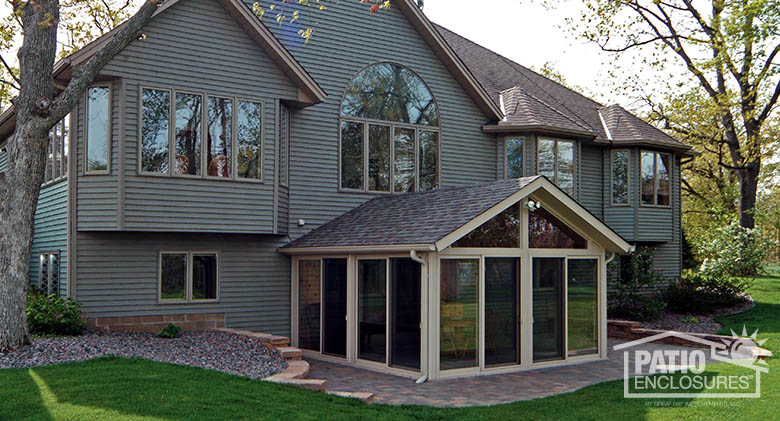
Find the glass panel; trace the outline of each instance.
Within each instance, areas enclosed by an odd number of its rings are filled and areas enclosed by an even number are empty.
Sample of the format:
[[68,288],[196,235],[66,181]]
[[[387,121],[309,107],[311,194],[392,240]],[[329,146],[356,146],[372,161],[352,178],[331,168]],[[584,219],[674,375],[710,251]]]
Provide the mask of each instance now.
[[347,189],[363,189],[363,127],[363,123],[359,123],[347,121],[342,121],[341,128],[341,187]]
[[390,126],[373,125],[369,125],[369,150],[368,173],[369,190],[374,191],[389,192],[390,188],[391,156],[390,157],[391,145],[391,134]]
[[216,254],[193,254],[192,295],[192,300],[210,300],[217,299],[217,258]]
[[460,260],[442,259],[440,267],[441,272],[440,333],[440,369],[443,370],[478,366],[478,302],[479,260],[474,259]]
[[419,133],[420,148],[419,152],[420,182],[420,191],[432,190],[439,187],[439,181],[437,165],[438,159],[438,154],[439,132],[421,131]]
[[564,359],[563,345],[563,306],[564,258],[534,258],[533,263],[533,356],[533,362]]
[[641,152],[641,196],[642,204],[649,205],[653,205],[654,203],[655,167],[654,169],[655,154],[651,152]]
[[617,204],[628,204],[629,194],[629,175],[628,171],[629,163],[629,151],[612,151],[612,203]]
[[556,182],[555,177],[555,141],[550,139],[539,139],[538,144],[538,174],[545,176],[553,182]]
[[657,205],[662,206],[670,206],[670,177],[669,173],[670,163],[670,156],[663,154],[657,154],[657,178],[658,182],[657,191]]
[[358,358],[382,363],[386,362],[386,345],[387,341],[386,330],[386,321],[387,317],[386,306],[386,260],[359,260],[358,265],[358,305],[359,341]]
[[485,258],[485,362],[486,366],[520,363],[520,334],[519,300],[521,271],[521,262],[519,258]]
[[558,162],[557,169],[557,178],[556,183],[565,192],[572,196],[574,195],[574,183],[575,161],[575,143],[566,141],[558,141],[558,154],[557,158]]
[[161,300],[185,300],[187,263],[187,254],[171,254],[163,253],[161,256]]
[[391,294],[391,345],[390,366],[408,368],[419,370],[420,366],[421,340],[421,269],[420,264],[408,258],[390,258]]
[[544,209],[540,209],[529,213],[529,248],[583,249],[587,248],[587,241],[562,222],[557,218]]
[[168,174],[169,158],[168,152],[169,146],[170,102],[170,92],[165,90],[143,89],[142,94],[142,127],[141,131],[142,141],[142,172]]
[[395,133],[394,151],[395,155],[394,172],[394,192],[411,192],[415,191],[415,129],[396,128]]
[[237,112],[237,167],[236,169],[238,178],[260,180],[262,177],[261,171],[262,165],[262,104],[257,102],[245,101],[239,100]]
[[230,98],[208,97],[208,104],[207,175],[213,177],[220,177],[229,178],[231,175],[232,159],[232,132],[233,102]]
[[515,204],[468,234],[453,244],[452,247],[495,248],[521,248],[520,240],[522,220],[520,204]]
[[321,299],[321,265],[319,260],[300,260],[298,268],[298,296],[299,300],[298,305],[298,348],[316,351],[320,351],[320,315]]
[[202,104],[202,95],[176,93],[175,136],[176,160],[175,174],[184,175],[200,175],[201,159],[201,145],[202,117],[203,113]]
[[411,71],[403,67],[388,63],[380,63],[368,67],[357,74],[347,87],[342,105],[342,115],[347,116],[433,126],[438,126],[438,110],[433,96],[421,79]]
[[598,259],[569,259],[568,263],[567,278],[568,285],[567,289],[568,305],[568,356],[591,354],[598,353]]
[[87,108],[88,112],[87,145],[87,163],[86,168],[87,172],[94,171],[106,171],[108,168],[108,153],[109,134],[108,131],[110,118],[109,114],[110,104],[109,106],[110,92],[109,87],[91,87],[88,91],[88,101]]
[[524,172],[523,167],[523,152],[524,138],[508,138],[506,141],[506,177],[511,179],[523,177]]
[[69,145],[71,136],[70,129],[70,113],[63,120],[63,140],[62,163],[62,171],[63,175],[67,175],[69,170]]
[[323,292],[324,296],[323,311],[323,353],[339,356],[346,357],[347,307],[347,259],[323,259]]

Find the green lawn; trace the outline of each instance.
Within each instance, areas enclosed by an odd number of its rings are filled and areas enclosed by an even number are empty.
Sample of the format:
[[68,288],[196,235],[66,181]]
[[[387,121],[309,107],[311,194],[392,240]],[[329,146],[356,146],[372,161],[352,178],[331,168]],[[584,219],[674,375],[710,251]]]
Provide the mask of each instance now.
[[[762,399],[711,399],[662,401],[666,406],[657,406],[658,401],[649,400],[623,399],[623,381],[608,382],[588,387],[576,392],[547,398],[485,408],[443,409],[426,407],[366,405],[359,402],[257,381],[212,371],[133,359],[103,359],[87,362],[32,369],[0,370],[0,419],[236,419],[259,418],[282,419],[492,419],[631,419],[775,419],[780,411],[780,356],[769,360],[770,372],[762,377]],[[749,313],[722,318],[722,324],[741,331],[743,323],[751,330],[759,328],[760,338],[769,338],[765,347],[780,355],[780,275],[757,279],[751,293],[758,303]],[[709,372],[736,373],[739,369],[727,364],[708,366]]]

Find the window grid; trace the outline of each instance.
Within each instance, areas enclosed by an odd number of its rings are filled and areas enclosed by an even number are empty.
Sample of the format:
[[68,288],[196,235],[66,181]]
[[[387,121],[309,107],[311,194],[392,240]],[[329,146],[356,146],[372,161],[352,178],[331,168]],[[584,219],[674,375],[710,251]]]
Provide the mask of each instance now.
[[47,294],[59,294],[60,278],[59,251],[55,252],[43,253],[39,255],[39,272],[37,289]]

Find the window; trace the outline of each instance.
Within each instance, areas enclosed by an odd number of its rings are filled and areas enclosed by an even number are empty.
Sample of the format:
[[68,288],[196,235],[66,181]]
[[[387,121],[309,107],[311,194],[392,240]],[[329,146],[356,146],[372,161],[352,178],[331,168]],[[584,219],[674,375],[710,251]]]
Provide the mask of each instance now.
[[568,194],[574,197],[575,175],[575,148],[576,142],[553,139],[540,138],[538,141],[538,174],[545,176]]
[[214,252],[161,252],[159,264],[160,290],[159,296],[161,302],[184,302],[213,301],[218,299],[218,253]]
[[558,249],[587,249],[587,241],[568,226],[550,213],[544,209],[539,209],[529,213],[529,247],[534,248],[549,249],[553,248]]
[[60,273],[59,258],[59,252],[52,252],[48,253],[39,254],[39,264],[38,283],[37,288],[41,291],[47,294],[58,294],[59,290],[59,277]]
[[524,147],[525,139],[521,137],[519,138],[506,138],[505,145],[505,178],[513,179],[523,177],[524,173],[523,167]]
[[641,151],[641,195],[642,205],[653,206],[670,206],[670,165],[671,155],[655,152]]
[[321,260],[300,260],[298,266],[298,348],[316,351],[320,351],[321,311]]
[[439,156],[440,142],[438,109],[435,100],[426,85],[415,73],[404,67],[387,63],[380,63],[369,67],[359,72],[347,87],[342,105],[340,168],[340,185],[341,189],[374,192],[395,193],[431,190],[439,187]]
[[474,367],[479,365],[478,315],[480,266],[478,259],[442,259],[440,264],[441,278],[440,319],[440,370]]
[[617,150],[611,152],[612,188],[611,192],[612,198],[612,205],[629,205],[630,189],[629,154],[629,150]]
[[472,231],[451,246],[455,248],[521,248],[520,236],[522,221],[521,204],[515,204]]
[[87,98],[87,127],[85,161],[85,169],[86,173],[109,173],[110,135],[110,86],[93,86],[88,89]]
[[51,129],[49,133],[48,143],[47,158],[45,172],[44,184],[60,181],[67,177],[68,171],[68,165],[70,130],[70,114]]
[[594,259],[567,259],[567,287],[568,339],[568,356],[594,354],[598,352],[598,260]]
[[164,89],[141,88],[140,172],[144,174],[239,180],[246,181],[262,181],[263,162],[263,102]]

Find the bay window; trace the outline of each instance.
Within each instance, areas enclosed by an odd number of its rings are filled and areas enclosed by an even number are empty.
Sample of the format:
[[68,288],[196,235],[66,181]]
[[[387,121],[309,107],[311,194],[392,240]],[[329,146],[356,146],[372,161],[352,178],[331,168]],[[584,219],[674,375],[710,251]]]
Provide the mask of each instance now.
[[576,142],[556,139],[540,138],[537,144],[537,158],[538,174],[545,176],[571,196],[575,196],[575,152]]
[[670,206],[670,166],[671,156],[667,154],[655,152],[641,151],[641,204],[647,206]]
[[262,102],[226,97],[156,88],[141,88],[140,162],[140,173],[150,175],[164,175],[249,181],[262,181],[263,137],[263,107]]
[[187,302],[214,301],[218,299],[218,252],[209,252],[164,251],[160,253],[159,266],[159,302]]
[[524,173],[523,164],[524,166],[524,147],[525,139],[521,137],[514,137],[505,139],[505,178],[511,179],[523,177]]
[[630,155],[628,150],[616,150],[611,152],[611,205],[629,205],[630,189],[629,160]]

